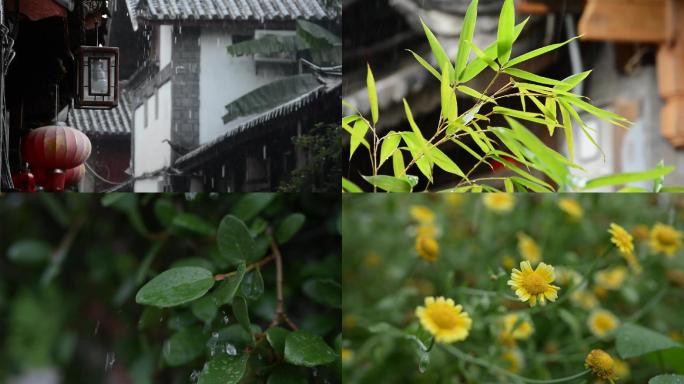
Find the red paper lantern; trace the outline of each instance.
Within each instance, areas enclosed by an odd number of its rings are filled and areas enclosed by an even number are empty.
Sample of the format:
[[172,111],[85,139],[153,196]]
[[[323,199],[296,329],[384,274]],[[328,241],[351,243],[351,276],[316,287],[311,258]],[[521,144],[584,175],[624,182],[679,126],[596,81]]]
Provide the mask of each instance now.
[[57,124],[38,128],[28,133],[24,138],[22,144],[22,153],[24,161],[28,162],[33,168],[62,169],[67,169],[76,167],[84,163],[91,153],[91,143],[87,136],[81,132],[77,130],[62,124]]
[[[82,179],[85,174],[85,164],[82,164],[76,167],[64,170],[65,187],[71,186],[76,184]],[[45,186],[48,182],[48,169],[44,168],[36,168],[32,170],[38,185]]]

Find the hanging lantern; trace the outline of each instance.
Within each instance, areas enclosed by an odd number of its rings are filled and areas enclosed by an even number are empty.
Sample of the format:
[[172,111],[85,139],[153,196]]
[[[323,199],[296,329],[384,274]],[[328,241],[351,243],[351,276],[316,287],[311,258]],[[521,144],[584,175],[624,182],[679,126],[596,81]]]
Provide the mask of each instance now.
[[22,140],[22,157],[34,169],[45,169],[40,183],[46,190],[55,192],[63,190],[67,177],[64,171],[82,165],[87,159],[91,152],[91,142],[84,133],[58,122],[56,125],[44,126],[31,131]]
[[79,49],[78,58],[79,67],[77,79],[77,93],[75,99],[75,107],[82,109],[108,109],[115,108],[118,104],[119,84],[119,73],[118,48],[114,47],[104,47],[84,46]]
[[[64,187],[67,187],[75,185],[82,179],[85,174],[85,164],[82,164],[76,167],[64,170]],[[35,177],[36,182],[38,185],[45,186],[48,182],[49,170],[46,168],[36,168],[32,170]]]
[[22,192],[36,192],[36,178],[29,168],[28,164],[25,164],[24,168],[21,170],[12,174],[13,183],[16,189]]

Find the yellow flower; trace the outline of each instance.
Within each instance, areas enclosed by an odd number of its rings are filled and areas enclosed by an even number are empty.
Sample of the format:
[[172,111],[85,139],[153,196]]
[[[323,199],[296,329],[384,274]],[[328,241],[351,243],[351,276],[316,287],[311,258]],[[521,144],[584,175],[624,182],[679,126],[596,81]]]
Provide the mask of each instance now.
[[618,266],[611,268],[596,272],[594,276],[594,280],[597,285],[605,289],[611,290],[615,290],[621,287],[624,282],[627,278],[628,272],[626,268],[622,266]]
[[610,224],[609,232],[611,235],[611,242],[616,245],[616,246],[623,255],[633,254],[634,250],[633,237],[622,227],[614,223]]
[[425,224],[430,224],[434,222],[435,216],[432,210],[425,206],[419,205],[415,205],[410,208],[410,213],[413,218],[420,223]]
[[557,292],[560,288],[550,284],[555,280],[555,276],[553,267],[544,263],[540,263],[534,271],[528,261],[524,261],[520,263],[520,270],[514,268],[511,274],[511,279],[507,282],[515,291],[516,295],[524,302],[530,301],[530,306],[535,306],[538,300],[545,306],[546,300],[553,301],[557,300]]
[[369,252],[364,258],[364,263],[366,267],[368,267],[373,268],[378,266],[382,263],[382,259],[377,253],[373,252]]
[[629,377],[630,375],[630,367],[625,361],[617,359],[614,359],[614,367],[616,378],[617,379],[625,379]]
[[585,360],[585,367],[591,369],[595,375],[602,379],[609,380],[612,384],[616,378],[617,379],[615,372],[614,361],[610,355],[601,349],[593,349],[587,356]]
[[346,363],[350,362],[353,357],[354,354],[353,351],[347,348],[342,348],[341,353],[341,358],[343,363]]
[[434,238],[436,238],[438,234],[438,228],[431,224],[423,224],[418,226],[416,230],[416,234],[418,237],[423,236]]
[[604,338],[614,330],[616,329],[619,324],[618,318],[613,315],[610,311],[602,309],[597,309],[592,312],[589,316],[587,320],[587,324],[589,329],[593,335],[602,339]]
[[505,351],[502,355],[502,359],[508,363],[508,366],[505,368],[510,372],[515,373],[519,373],[524,367],[525,363],[524,358],[521,352],[517,349],[510,349]]
[[650,246],[653,251],[665,253],[667,256],[671,257],[682,247],[682,233],[671,226],[658,223],[657,222],[651,230],[650,239]]
[[515,325],[519,320],[519,316],[514,313],[507,315],[503,317],[502,321],[503,327],[503,336],[509,336],[513,338],[513,339],[522,340],[528,339],[534,331],[534,327],[528,320],[524,319],[520,320],[520,322],[516,328]]
[[502,261],[503,266],[507,269],[511,269],[514,268],[515,264],[515,260],[512,256],[508,255],[504,255]]
[[523,258],[531,263],[537,264],[541,260],[541,251],[539,247],[535,241],[529,236],[519,231],[518,235],[518,249]]
[[483,202],[486,208],[493,212],[500,214],[510,213],[513,209],[515,204],[515,197],[513,194],[505,193],[488,193],[483,196]]
[[575,200],[570,198],[560,198],[558,204],[559,208],[569,215],[572,219],[577,220],[581,219],[583,215],[583,209],[581,205]]
[[632,235],[638,240],[645,240],[649,237],[650,233],[649,227],[643,224],[637,224],[632,230]]
[[586,290],[579,290],[579,289],[572,293],[570,298],[573,302],[581,307],[586,310],[590,310],[598,305],[598,301],[594,294]]
[[417,236],[415,246],[417,252],[420,257],[429,262],[433,263],[437,261],[439,257],[439,245],[436,240],[431,237],[425,236]]
[[447,299],[443,297],[425,297],[425,306],[418,306],[416,309],[416,315],[419,319],[422,326],[429,332],[434,335],[437,342],[450,343],[466,339],[472,325],[472,321],[468,314],[462,310],[462,305],[456,305],[452,299]]

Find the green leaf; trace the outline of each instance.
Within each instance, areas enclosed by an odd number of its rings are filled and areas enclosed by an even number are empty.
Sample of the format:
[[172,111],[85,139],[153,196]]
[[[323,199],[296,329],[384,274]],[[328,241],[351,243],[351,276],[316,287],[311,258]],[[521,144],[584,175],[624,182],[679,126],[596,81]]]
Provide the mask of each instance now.
[[434,76],[439,80],[441,79],[440,73],[428,62],[419,55],[413,51],[409,50],[408,50],[419,63]]
[[554,88],[564,91],[570,91],[576,87],[580,83],[585,80],[592,71],[590,70],[578,74],[572,75],[564,79],[561,84],[556,85]]
[[232,303],[234,297],[241,284],[245,274],[246,266],[244,262],[239,264],[235,273],[227,278],[212,294],[216,299],[219,305],[228,304]]
[[445,171],[459,176],[465,179],[466,175],[463,172],[458,165],[439,149],[437,147],[433,147],[429,149],[431,157],[434,159],[435,164],[440,168]]
[[156,216],[160,223],[167,227],[172,224],[173,220],[177,213],[175,208],[171,200],[163,197],[156,200],[154,206],[154,211]]
[[325,342],[321,337],[304,331],[295,331],[288,334],[285,341],[284,355],[286,361],[292,364],[300,366],[311,367],[332,363],[337,359],[337,355]]
[[668,167],[656,168],[644,172],[626,173],[621,173],[600,177],[587,181],[583,189],[586,190],[608,186],[612,186],[634,182],[637,182],[649,180],[654,180],[660,177],[662,177],[672,172],[675,168],[672,166],[666,166]]
[[278,195],[274,193],[248,193],[243,196],[235,205],[232,210],[232,214],[246,222],[253,218],[271,203],[275,198]]
[[194,328],[186,328],[177,332],[164,342],[162,351],[164,359],[169,366],[179,366],[189,363],[203,354],[205,349],[205,342],[206,338],[203,334],[200,328],[192,327]]
[[542,84],[552,85],[560,87],[561,86],[566,86],[570,85],[561,81],[541,76],[530,72],[515,68],[506,68],[503,72],[512,76],[526,80]]
[[302,289],[312,300],[320,304],[335,308],[341,308],[342,292],[341,285],[336,281],[329,279],[311,279],[304,282]]
[[366,181],[375,186],[385,191],[390,192],[411,192],[411,186],[408,181],[398,178],[390,176],[382,175],[376,176],[362,176]]
[[381,147],[379,167],[380,166],[390,157],[391,157],[399,145],[401,141],[401,136],[394,131],[390,131],[383,139]]
[[241,285],[241,292],[244,296],[244,297],[250,301],[256,301],[263,294],[264,290],[264,281],[258,266],[256,269],[246,274]]
[[543,115],[538,113],[526,112],[516,110],[504,107],[497,106],[492,109],[493,114],[494,113],[517,118],[534,122],[540,124],[545,125],[546,121],[543,119]]
[[570,160],[574,162],[574,135],[572,123],[570,116],[568,112],[565,108],[564,104],[559,103],[565,134],[567,149]]
[[506,65],[507,68],[509,68],[531,59],[549,52],[564,46],[565,45],[578,38],[579,37],[574,37],[562,43],[553,44],[540,48],[534,50],[519,56],[509,61]]
[[219,226],[217,237],[218,248],[222,256],[230,260],[250,260],[254,252],[254,241],[244,222],[236,217],[231,215],[227,215],[222,220]]
[[368,122],[364,119],[360,119],[355,122],[351,133],[350,144],[350,154],[349,158],[351,159],[356,150],[360,144],[363,144],[366,148],[370,149],[370,146],[365,138],[369,128]]
[[[483,53],[483,55],[489,59],[483,61],[479,56],[468,64],[461,77],[459,82],[464,83],[469,81],[482,72],[488,66],[487,62],[490,58],[493,62],[497,55],[497,42],[495,41],[487,47]],[[529,19],[529,17],[516,26],[514,32],[514,41],[516,41]],[[439,78],[438,74],[436,77]]]
[[474,98],[479,101],[482,100],[489,103],[497,104],[495,100],[494,99],[479,92],[474,89],[464,85],[460,85],[456,87],[457,90],[465,94]]
[[345,178],[342,178],[342,185],[343,189],[345,192],[354,193],[361,193],[363,192],[361,188],[359,187],[354,183]]
[[682,348],[684,347],[665,336],[650,329],[635,324],[627,323],[618,328],[616,335],[616,348],[621,358],[625,359],[644,355],[651,352],[674,348]]
[[251,328],[250,323],[248,308],[246,300],[243,296],[238,295],[234,297],[232,306],[233,312],[238,322],[245,331],[251,335],[252,341],[254,344],[254,335]]
[[660,375],[654,377],[649,380],[648,384],[684,384],[684,375],[668,374],[664,374]]
[[450,65],[446,65],[442,68],[441,87],[441,115],[449,122],[455,121],[458,115],[457,104],[457,99],[450,80],[452,70]]
[[475,53],[479,60],[481,60],[484,64],[485,62],[485,66],[489,66],[492,70],[497,71],[499,71],[500,67],[495,61],[495,58],[490,56],[486,53],[480,50],[474,43],[470,43],[471,48]]
[[215,229],[212,225],[208,223],[203,219],[196,215],[188,213],[181,213],[174,217],[172,224],[176,227],[188,230],[204,236],[213,236],[215,233]]
[[514,4],[513,0],[505,0],[500,14],[497,37],[497,54],[500,65],[505,65],[508,61],[510,57],[514,38],[515,14]]
[[208,324],[212,322],[216,316],[218,311],[217,303],[214,297],[208,295],[194,301],[191,306],[191,311],[197,318],[201,320],[206,324]]
[[451,65],[450,59],[448,57],[444,49],[438,40],[426,24],[421,19],[421,23],[423,27],[426,36],[433,53],[437,61],[438,67],[441,68],[445,65]]
[[460,80],[469,58],[471,52],[469,41],[472,41],[476,24],[477,14],[478,0],[472,0],[465,15],[459,38],[459,44],[455,64],[455,72],[456,80]]
[[406,99],[403,99],[404,108],[406,116],[410,126],[411,127],[414,134],[419,138],[423,140],[424,140],[423,136],[418,126],[415,121],[410,107]]
[[200,374],[199,380],[197,384],[239,384],[245,374],[247,365],[248,355],[233,356],[222,354],[217,357],[207,362],[204,366]]
[[367,68],[367,85],[368,97],[371,110],[373,124],[377,124],[379,118],[378,103],[377,93],[376,86],[373,74],[370,66],[368,63]]
[[48,244],[42,241],[29,239],[18,241],[12,244],[7,251],[7,256],[10,261],[19,264],[35,264],[47,260],[50,256],[52,252]]
[[562,99],[595,116],[601,119],[608,121],[612,124],[622,127],[625,127],[625,123],[628,123],[628,120],[623,117],[611,112],[602,109],[594,106],[582,100],[578,97],[570,96],[561,96]]
[[285,340],[287,336],[290,332],[283,328],[277,326],[273,326],[266,330],[266,336],[267,340],[274,350],[280,357],[284,357],[284,352]]
[[205,295],[209,289],[213,288],[214,282],[212,273],[206,269],[195,267],[181,267],[179,268],[173,268],[161,273],[146,284],[137,292],[136,301],[138,304],[149,305],[160,307],[170,307],[180,305],[197,299]]
[[401,177],[405,176],[405,164],[403,159],[403,155],[401,151],[402,150],[399,150],[394,152],[392,156],[393,164],[393,170],[395,177],[401,178]]
[[300,368],[295,367],[287,365],[280,365],[275,368],[271,373],[266,384],[305,384],[309,382],[307,378],[307,374]]
[[276,241],[280,244],[284,244],[288,242],[294,235],[300,231],[306,220],[306,218],[303,214],[299,213],[295,213],[289,215],[281,222],[277,228],[275,233],[275,237]]

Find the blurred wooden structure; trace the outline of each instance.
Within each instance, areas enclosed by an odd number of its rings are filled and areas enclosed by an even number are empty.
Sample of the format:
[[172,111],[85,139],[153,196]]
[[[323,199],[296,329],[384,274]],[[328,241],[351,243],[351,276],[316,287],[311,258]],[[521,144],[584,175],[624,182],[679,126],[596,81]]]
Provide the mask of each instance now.
[[665,105],[661,111],[661,128],[663,136],[674,146],[680,148],[684,147],[684,0],[569,0],[564,2],[544,0],[519,0],[518,9],[524,13],[543,13],[569,11],[578,6],[585,5],[578,28],[583,40],[598,40],[630,43],[659,44],[657,60],[658,83],[660,94],[665,99]]

